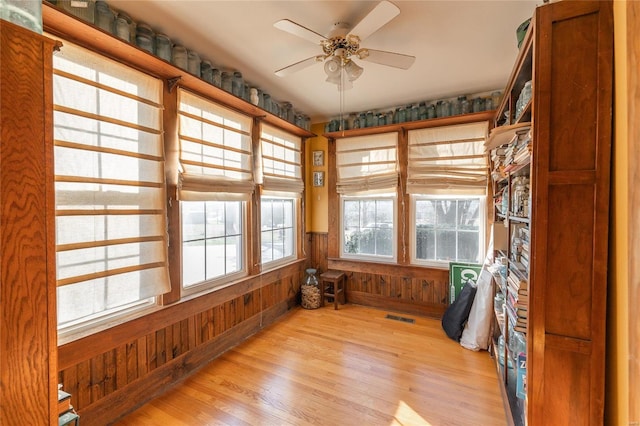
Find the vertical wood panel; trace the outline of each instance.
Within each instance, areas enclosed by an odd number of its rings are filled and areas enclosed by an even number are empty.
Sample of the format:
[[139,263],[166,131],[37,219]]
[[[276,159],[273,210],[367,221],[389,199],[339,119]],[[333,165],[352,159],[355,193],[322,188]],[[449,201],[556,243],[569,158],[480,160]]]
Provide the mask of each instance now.
[[182,320],[181,322],[177,322],[172,326],[173,328],[172,335],[173,333],[173,339],[171,349],[171,357],[172,359],[177,357],[183,353],[182,346],[182,338],[183,340],[181,324],[182,326]]
[[63,384],[63,390],[72,395],[71,402],[74,407],[78,407],[78,385],[79,387],[77,372],[77,366],[73,366],[61,372],[61,382],[59,382]]
[[0,79],[2,86],[0,93],[0,114],[2,121],[0,128],[0,236],[0,374],[1,391],[0,419],[19,419],[26,424],[50,424],[56,413],[57,351],[55,289],[55,260],[52,116],[52,54],[55,42],[24,28],[3,20],[0,25]]
[[150,365],[150,359],[149,352],[147,346],[147,341],[146,337],[142,337],[137,340],[136,344],[137,362],[137,377],[142,377],[148,373],[151,370]]
[[78,384],[75,395],[77,395],[77,408],[80,409],[91,404],[91,372],[90,361],[89,360],[81,362],[77,365],[77,380]]
[[108,352],[105,356],[105,364],[104,387],[104,392],[106,396],[116,390],[117,380],[117,364],[116,366],[117,349]]
[[116,368],[115,389],[124,387],[128,383],[127,376],[129,370],[127,360],[127,344],[123,344],[116,348]]
[[157,356],[156,335],[157,334],[153,333],[146,336],[146,345],[147,355],[146,364],[148,367],[148,371],[152,371],[157,367],[158,363]]
[[104,362],[105,354],[93,358],[90,362],[91,376],[90,382],[91,384],[91,402],[94,402],[100,399],[104,396]]
[[628,226],[629,266],[628,276],[629,290],[629,368],[629,421],[640,425],[640,321],[637,316],[632,314],[637,308],[637,302],[640,298],[640,209],[636,208],[640,205],[640,165],[637,159],[640,152],[640,77],[637,70],[640,65],[640,8],[640,2],[631,1],[627,3],[627,59],[628,97],[627,103],[628,113],[627,120],[628,128],[629,176],[629,222]]

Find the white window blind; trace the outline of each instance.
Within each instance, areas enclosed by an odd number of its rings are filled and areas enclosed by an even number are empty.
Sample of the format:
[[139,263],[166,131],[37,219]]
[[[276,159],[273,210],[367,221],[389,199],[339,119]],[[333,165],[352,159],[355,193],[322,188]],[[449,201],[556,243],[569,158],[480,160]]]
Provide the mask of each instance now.
[[389,192],[395,191],[398,183],[397,144],[398,137],[396,132],[375,135],[336,139],[337,178],[337,192],[346,195]]
[[263,188],[266,192],[271,194],[282,193],[289,193],[289,195],[298,196],[303,192],[304,184],[302,179],[301,162],[301,149],[302,139],[271,126],[263,124],[261,136],[263,184]]
[[407,185],[407,193],[414,194],[452,194],[485,195],[486,191],[488,167],[487,162],[487,157],[484,151],[484,142],[487,136],[488,126],[486,122],[423,129],[409,131],[408,136],[409,149],[408,154]]
[[170,290],[167,265],[166,223],[161,98],[163,82],[65,41],[64,47],[54,58],[54,144],[57,262],[58,324],[62,327],[77,324],[136,305],[153,302],[153,297]]
[[251,131],[252,119],[187,91],[179,88],[178,101],[180,153],[181,166],[179,192],[180,199],[190,201],[239,200],[248,200],[254,189],[252,162]]

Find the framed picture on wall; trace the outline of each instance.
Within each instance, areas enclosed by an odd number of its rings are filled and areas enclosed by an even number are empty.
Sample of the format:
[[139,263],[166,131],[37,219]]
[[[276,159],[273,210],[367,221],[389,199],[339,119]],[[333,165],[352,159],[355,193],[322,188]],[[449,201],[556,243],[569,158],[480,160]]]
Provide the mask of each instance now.
[[313,175],[313,186],[316,187],[320,187],[324,186],[324,172],[314,172]]
[[323,166],[324,164],[324,151],[320,150],[316,151],[313,151],[313,166]]

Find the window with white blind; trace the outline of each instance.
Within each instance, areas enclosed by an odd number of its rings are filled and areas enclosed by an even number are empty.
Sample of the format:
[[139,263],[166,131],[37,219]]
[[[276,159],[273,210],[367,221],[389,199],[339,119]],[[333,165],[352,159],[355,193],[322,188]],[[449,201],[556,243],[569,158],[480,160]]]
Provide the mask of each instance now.
[[396,192],[399,178],[397,154],[397,132],[376,135],[336,139],[337,190],[341,198],[341,257],[378,261],[392,261],[396,259],[396,235],[397,231],[396,210]]
[[167,255],[163,141],[162,134],[162,82],[145,74],[65,41],[62,50],[54,56],[54,141],[58,325],[62,331],[129,312],[133,309],[154,305],[155,297],[170,290],[167,266]]
[[179,88],[178,99],[180,160],[179,195],[181,207],[182,245],[182,282],[183,292],[190,293],[209,289],[246,275],[246,225],[247,221],[246,204],[251,198],[254,187],[251,133],[252,119],[185,90]]
[[411,194],[411,255],[412,263],[418,264],[447,266],[450,261],[471,262],[481,262],[484,255],[484,210],[488,168],[487,159],[484,148],[488,127],[486,121],[485,122],[431,128],[409,131],[408,138],[407,193]]
[[261,132],[261,146],[263,185],[260,222],[261,230],[261,263],[267,267],[274,266],[296,259],[297,252],[296,245],[297,199],[301,198],[304,187],[302,176],[302,139],[263,123]]

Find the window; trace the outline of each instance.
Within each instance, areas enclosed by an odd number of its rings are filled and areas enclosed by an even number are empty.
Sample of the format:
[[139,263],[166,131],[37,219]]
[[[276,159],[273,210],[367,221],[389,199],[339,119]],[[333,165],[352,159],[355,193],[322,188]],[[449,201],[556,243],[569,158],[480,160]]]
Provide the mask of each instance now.
[[412,263],[431,264],[446,266],[450,261],[471,262],[481,262],[484,255],[484,209],[488,167],[484,147],[487,131],[487,123],[482,122],[459,125],[422,129],[408,132],[408,143],[407,192],[412,195],[411,235]]
[[396,224],[395,215],[396,207],[395,196],[398,180],[397,151],[397,132],[377,135],[338,139],[336,143],[337,181],[337,190],[341,198],[341,257],[361,258],[377,261],[391,261],[396,259]]
[[263,192],[261,199],[261,261],[263,265],[275,266],[297,258],[296,241],[296,233],[297,201],[301,196],[304,186],[302,179],[301,154],[302,139],[265,124],[262,127],[261,138],[262,172],[264,177]]
[[128,312],[132,309],[153,306],[155,297],[170,290],[167,265],[166,221],[162,127],[162,81],[64,41],[64,48],[54,56],[54,137],[58,326],[62,332]]
[[395,237],[394,228],[395,197],[388,198],[342,198],[343,231],[342,246],[342,257],[357,257],[368,256],[377,257],[382,259],[386,258],[390,260],[394,258]]
[[252,119],[179,88],[178,99],[180,157],[179,197],[181,205],[182,247],[182,287],[184,293],[191,293],[216,287],[246,274],[247,269],[246,252],[246,206],[254,189],[251,141]]
[[414,249],[412,260],[416,263],[450,262],[451,261],[476,263],[482,261],[484,242],[484,219],[483,207],[485,202],[484,197],[437,197],[412,197],[413,225],[412,245]]
[[262,263],[267,264],[270,262],[286,260],[288,258],[295,256],[295,242],[296,238],[294,222],[295,212],[295,200],[291,199],[273,198],[267,198],[263,197],[261,201],[261,245]]

